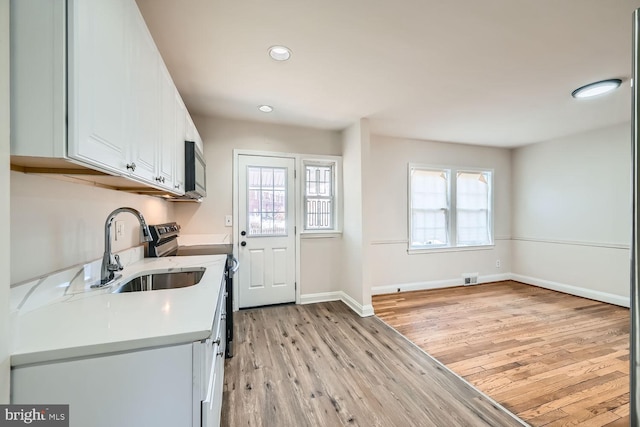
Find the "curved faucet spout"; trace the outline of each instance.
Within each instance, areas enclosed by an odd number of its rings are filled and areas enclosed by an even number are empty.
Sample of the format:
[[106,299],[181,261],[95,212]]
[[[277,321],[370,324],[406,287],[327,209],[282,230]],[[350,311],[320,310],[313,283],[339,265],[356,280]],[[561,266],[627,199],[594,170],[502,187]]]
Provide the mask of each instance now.
[[122,212],[128,212],[134,215],[138,220],[140,224],[141,234],[141,243],[152,241],[151,233],[141,212],[133,208],[127,207],[122,207],[115,210],[109,214],[105,222],[105,244],[101,270],[101,277],[99,286],[104,286],[113,280],[115,276],[114,272],[117,271],[124,269],[123,268],[119,261],[114,259],[111,250],[111,226],[116,216]]

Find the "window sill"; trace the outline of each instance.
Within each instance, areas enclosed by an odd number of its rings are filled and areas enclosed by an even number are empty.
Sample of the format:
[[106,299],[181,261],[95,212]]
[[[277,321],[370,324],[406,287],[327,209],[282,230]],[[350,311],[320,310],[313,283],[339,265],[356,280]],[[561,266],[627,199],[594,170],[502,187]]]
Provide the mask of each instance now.
[[338,238],[342,237],[342,231],[326,231],[322,232],[314,231],[305,231],[300,233],[301,239],[311,239],[334,238]]
[[474,251],[487,250],[491,250],[495,248],[495,244],[488,244],[490,245],[468,246],[445,247],[423,248],[409,248],[407,251],[408,254],[421,254],[436,253],[459,252]]

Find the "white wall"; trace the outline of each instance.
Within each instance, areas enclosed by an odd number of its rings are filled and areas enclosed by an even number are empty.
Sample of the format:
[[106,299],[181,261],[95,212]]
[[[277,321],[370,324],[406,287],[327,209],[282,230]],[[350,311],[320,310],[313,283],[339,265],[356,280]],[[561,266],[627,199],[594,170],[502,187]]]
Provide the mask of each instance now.
[[620,125],[514,149],[513,158],[513,272],[518,280],[623,305],[628,305],[629,287],[631,220],[631,157],[630,124]]
[[[9,152],[10,142],[9,89],[9,0],[0,0],[0,223],[6,224],[9,220]],[[0,239],[0,405],[9,403],[10,370],[9,351],[9,305],[10,263],[9,236]]]
[[[10,177],[11,213],[11,283],[16,283],[67,267],[101,258],[104,250],[104,224],[109,213],[119,207],[127,206],[140,210],[148,224],[162,223],[173,219],[173,205],[157,197],[144,196],[63,181],[47,176],[27,174],[12,171]],[[115,220],[125,222],[125,238],[112,242],[113,252],[140,245],[138,220],[129,213],[121,213]]]
[[[338,132],[291,126],[218,118],[195,116],[194,120],[204,143],[204,153],[207,165],[207,196],[202,203],[178,203],[175,207],[176,220],[182,227],[182,234],[232,234],[232,228],[224,226],[224,217],[233,213],[233,149],[239,149],[297,154],[341,155],[341,138]],[[300,291],[303,296],[307,295],[338,291],[340,278],[341,238],[302,238],[300,250]]]
[[361,314],[370,314],[371,308],[370,272],[368,246],[369,237],[367,208],[370,195],[366,194],[367,185],[366,180],[369,171],[370,137],[368,121],[363,119],[343,131],[343,189],[344,199],[343,234],[343,267],[342,290],[355,302],[355,310]]
[[[373,135],[371,139],[371,169],[369,187],[372,197],[373,208],[367,213],[369,223],[372,290],[374,294],[394,291],[398,288],[405,290],[433,288],[463,284],[462,273],[479,273],[479,281],[503,280],[511,270],[510,236],[511,232],[511,152],[507,149],[485,147],[407,139]],[[408,167],[410,163],[494,169],[494,230],[495,246],[489,249],[468,251],[454,251],[413,254],[408,254]],[[496,259],[501,260],[501,268],[496,268]]]

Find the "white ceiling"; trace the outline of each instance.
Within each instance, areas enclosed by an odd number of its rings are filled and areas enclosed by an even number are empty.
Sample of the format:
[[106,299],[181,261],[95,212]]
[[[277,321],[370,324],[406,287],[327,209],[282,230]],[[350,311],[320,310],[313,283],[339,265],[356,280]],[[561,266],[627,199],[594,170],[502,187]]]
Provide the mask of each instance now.
[[[640,7],[640,0],[278,0],[136,0],[190,113],[340,130],[362,118],[369,118],[372,133],[431,140],[512,147],[620,123],[630,120],[631,30],[633,10]],[[611,95],[589,100],[574,100],[569,93],[583,84],[607,78],[624,78],[623,87]],[[269,46],[283,43],[294,51],[290,62],[278,63],[268,57]],[[257,105],[270,104],[276,110],[268,115],[257,111]]]

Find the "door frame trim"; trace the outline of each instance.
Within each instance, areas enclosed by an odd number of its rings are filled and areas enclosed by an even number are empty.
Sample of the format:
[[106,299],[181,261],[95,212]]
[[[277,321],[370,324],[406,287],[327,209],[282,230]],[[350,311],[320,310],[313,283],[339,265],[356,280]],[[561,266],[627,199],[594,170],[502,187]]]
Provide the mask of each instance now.
[[[239,176],[238,172],[240,156],[272,157],[294,159],[294,188],[295,224],[296,228],[295,237],[295,261],[294,265],[295,269],[295,303],[300,305],[300,234],[298,213],[299,196],[301,189],[297,169],[301,155],[293,153],[273,152],[255,150],[233,149],[233,170],[232,206],[233,224],[232,230],[233,242],[233,254],[238,260],[239,254],[239,250],[238,246],[239,238]],[[239,281],[234,279],[233,286],[233,295],[236,296],[233,300],[233,311],[239,311],[239,300],[236,295],[239,295]],[[240,270],[244,267],[240,265]]]

